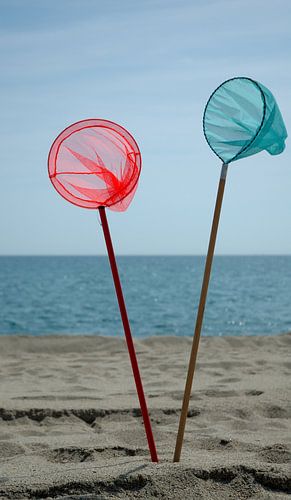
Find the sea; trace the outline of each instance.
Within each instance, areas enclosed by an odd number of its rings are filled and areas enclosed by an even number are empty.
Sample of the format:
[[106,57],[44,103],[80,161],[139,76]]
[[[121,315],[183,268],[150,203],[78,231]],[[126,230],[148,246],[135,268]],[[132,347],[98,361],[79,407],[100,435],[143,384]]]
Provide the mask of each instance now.
[[[0,258],[0,334],[13,335],[23,334],[38,335],[87,335],[122,336],[123,332],[109,264],[107,256],[56,256],[4,257]],[[272,335],[291,331],[291,256],[215,256],[211,276],[203,326],[203,336],[241,335]],[[133,336],[139,338],[170,335],[189,336],[193,334],[205,262],[204,256],[119,256],[117,260]]]

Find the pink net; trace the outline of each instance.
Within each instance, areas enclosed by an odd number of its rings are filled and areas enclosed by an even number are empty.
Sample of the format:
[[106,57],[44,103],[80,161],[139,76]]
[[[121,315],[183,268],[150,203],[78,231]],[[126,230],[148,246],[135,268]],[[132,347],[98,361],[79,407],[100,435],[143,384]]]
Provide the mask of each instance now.
[[82,207],[95,209],[102,206],[118,211],[124,211],[129,205],[136,190],[141,168],[141,155],[137,144],[134,139],[123,127],[110,121],[98,119],[89,119],[75,123],[64,130],[55,140],[49,153],[48,162],[49,177],[56,190],[69,202]]

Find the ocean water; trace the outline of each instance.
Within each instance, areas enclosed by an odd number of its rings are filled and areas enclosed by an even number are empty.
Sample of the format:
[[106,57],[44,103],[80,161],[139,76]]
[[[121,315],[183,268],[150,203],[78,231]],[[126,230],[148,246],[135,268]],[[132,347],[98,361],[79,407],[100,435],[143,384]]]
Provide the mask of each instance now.
[[[107,257],[0,257],[0,334],[30,334],[34,335],[57,334],[83,334],[121,336],[123,332],[109,265]],[[215,256],[203,326],[203,335],[236,335],[273,334],[291,331],[291,256]],[[194,256],[148,256],[124,257],[117,259],[133,334],[135,338],[153,335],[192,335],[194,327],[204,267],[204,257]]]

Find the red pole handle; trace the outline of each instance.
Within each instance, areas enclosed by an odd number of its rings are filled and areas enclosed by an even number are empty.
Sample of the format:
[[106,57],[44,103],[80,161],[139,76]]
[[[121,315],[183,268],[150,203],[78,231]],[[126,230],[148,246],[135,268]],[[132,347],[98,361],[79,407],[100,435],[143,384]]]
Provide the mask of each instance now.
[[121,285],[117,266],[113,247],[106,215],[105,207],[99,207],[99,211],[103,230],[108,253],[114,283],[119,306],[122,321],[126,340],[134,377],[138,396],[146,433],[149,448],[151,456],[152,462],[158,462],[158,458],[154,439],[144,393],[140,374],[132,337],[124,299]]

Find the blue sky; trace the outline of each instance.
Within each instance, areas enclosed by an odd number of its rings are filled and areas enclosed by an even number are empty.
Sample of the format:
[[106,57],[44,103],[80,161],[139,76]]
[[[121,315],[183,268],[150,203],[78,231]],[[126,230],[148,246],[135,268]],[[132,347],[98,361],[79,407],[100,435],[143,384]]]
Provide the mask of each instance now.
[[[249,76],[268,86],[277,99],[287,127],[291,129],[290,93],[291,57],[291,2],[287,0],[174,0],[103,0],[25,0],[0,0],[1,119],[0,220],[0,254],[104,254],[105,250],[102,233],[96,212],[72,206],[55,192],[47,176],[46,164],[48,151],[53,140],[60,131],[71,123],[86,118],[107,118],[125,126],[136,138],[142,153],[143,167],[140,183],[133,202],[126,213],[107,212],[116,251],[120,254],[202,254],[206,253],[220,169],[220,163],[206,143],[202,131],[202,113],[209,95],[222,81],[233,76]],[[217,254],[291,254],[291,158],[289,139],[283,155],[272,157],[264,152],[230,165],[217,244]]]

